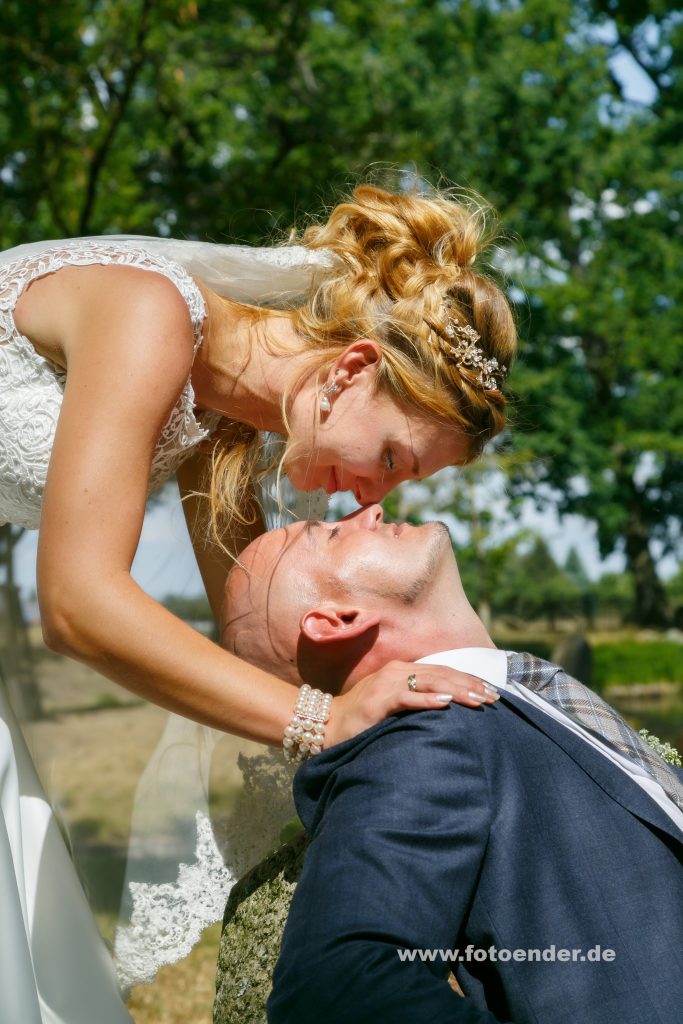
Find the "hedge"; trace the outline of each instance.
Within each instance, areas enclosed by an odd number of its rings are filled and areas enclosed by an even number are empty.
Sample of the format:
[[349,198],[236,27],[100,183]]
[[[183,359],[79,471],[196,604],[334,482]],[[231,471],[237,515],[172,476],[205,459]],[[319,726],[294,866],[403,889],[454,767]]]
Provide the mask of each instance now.
[[644,641],[625,640],[596,645],[592,648],[593,658],[593,687],[598,691],[611,684],[634,684],[666,681],[683,683],[683,644],[669,641]]
[[[644,684],[652,682],[683,682],[683,644],[671,641],[643,641],[624,639],[591,645],[593,664],[592,688],[599,691],[612,684]],[[496,638],[496,643],[499,648],[525,651],[547,660],[552,660],[552,653],[556,645],[553,639],[505,636]]]

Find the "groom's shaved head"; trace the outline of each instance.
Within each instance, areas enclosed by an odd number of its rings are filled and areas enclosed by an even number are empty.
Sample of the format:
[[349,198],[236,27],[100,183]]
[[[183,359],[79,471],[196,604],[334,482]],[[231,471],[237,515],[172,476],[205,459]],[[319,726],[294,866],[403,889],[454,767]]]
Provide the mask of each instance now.
[[304,611],[318,602],[320,594],[315,573],[301,571],[302,560],[295,557],[305,535],[306,523],[298,523],[262,535],[249,545],[229,574],[226,586],[222,639],[223,645],[240,657],[284,678],[299,681],[295,650],[291,640]]

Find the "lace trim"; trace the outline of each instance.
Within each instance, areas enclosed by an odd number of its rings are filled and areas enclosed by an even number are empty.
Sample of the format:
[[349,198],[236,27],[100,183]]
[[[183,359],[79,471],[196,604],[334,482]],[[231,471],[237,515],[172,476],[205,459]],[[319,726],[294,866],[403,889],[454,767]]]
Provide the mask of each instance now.
[[160,884],[130,882],[133,909],[129,926],[117,930],[114,947],[118,980],[125,993],[138,984],[152,983],[160,967],[185,958],[199,940],[204,929],[222,918],[228,893],[235,880],[224,864],[213,834],[211,823],[207,816],[198,811],[196,818],[197,838],[196,861],[192,865],[180,864],[177,882]]
[[[131,266],[162,274],[174,283],[187,305],[193,325],[195,354],[201,342],[206,309],[200,288],[180,265],[150,252],[142,245],[124,243],[86,242],[79,241],[58,243],[30,257],[18,258],[0,267],[0,376],[11,385],[0,392],[0,420],[4,436],[0,451],[0,479],[9,483],[9,493],[1,495],[0,517],[31,528],[38,525],[46,474],[66,380],[66,372],[38,354],[29,340],[19,332],[14,321],[13,312],[19,297],[30,282],[69,265],[80,266],[94,264]],[[220,421],[220,413],[204,413],[200,422],[194,414],[195,395],[189,378],[162,431],[156,446],[150,474],[149,494],[170,477],[192,448],[211,434]]]
[[184,959],[198,941],[204,928],[222,920],[229,893],[236,880],[279,845],[281,829],[296,816],[291,790],[293,771],[276,751],[269,751],[250,757],[239,754],[238,763],[243,775],[244,788],[230,817],[214,824],[202,811],[196,813],[196,855],[192,864],[180,863],[175,882],[129,882],[129,891],[132,907],[128,924],[117,929],[114,942],[115,965],[120,984],[126,992],[135,985],[152,983],[160,967]]

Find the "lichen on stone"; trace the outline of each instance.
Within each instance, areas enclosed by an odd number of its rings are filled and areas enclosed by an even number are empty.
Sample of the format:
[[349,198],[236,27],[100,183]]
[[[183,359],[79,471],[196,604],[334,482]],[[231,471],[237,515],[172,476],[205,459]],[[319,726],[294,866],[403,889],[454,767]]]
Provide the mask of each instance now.
[[233,887],[227,903],[219,952],[214,1009],[214,1024],[265,1024],[267,999],[271,989],[272,975],[279,953],[282,936],[294,890],[302,868],[305,851],[310,841],[306,833],[302,831],[259,864]]

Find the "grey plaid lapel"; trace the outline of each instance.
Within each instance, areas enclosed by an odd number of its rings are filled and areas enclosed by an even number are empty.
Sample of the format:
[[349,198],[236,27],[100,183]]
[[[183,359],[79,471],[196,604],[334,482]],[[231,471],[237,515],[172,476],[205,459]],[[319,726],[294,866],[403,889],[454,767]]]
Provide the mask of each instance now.
[[513,652],[508,657],[508,678],[532,690],[555,707],[560,709],[616,750],[642,767],[659,782],[666,793],[679,808],[683,810],[683,786],[673,771],[631,727],[599,696],[563,671],[560,667],[529,654]]

